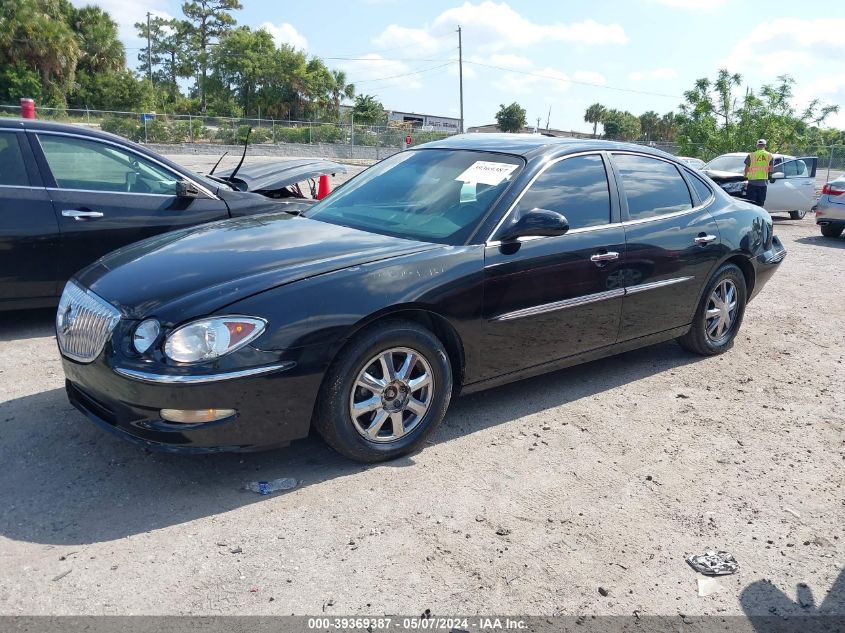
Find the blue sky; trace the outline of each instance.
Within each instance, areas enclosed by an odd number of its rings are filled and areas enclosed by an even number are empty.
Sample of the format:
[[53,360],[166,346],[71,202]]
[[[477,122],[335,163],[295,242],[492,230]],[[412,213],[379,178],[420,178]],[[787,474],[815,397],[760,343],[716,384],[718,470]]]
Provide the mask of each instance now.
[[[845,71],[841,63],[845,49],[845,18],[832,17],[830,9],[839,3],[770,1],[763,4],[737,0],[645,0],[577,2],[479,1],[324,0],[313,3],[259,0],[242,0],[245,9],[234,13],[239,23],[268,29],[279,42],[287,42],[325,59],[328,66],[344,68],[360,93],[376,94],[387,108],[450,116],[458,115],[457,42],[456,25],[463,28],[464,58],[464,105],[466,126],[492,122],[499,104],[516,101],[525,107],[530,121],[550,119],[552,128],[587,130],[582,114],[593,101],[639,114],[650,109],[662,113],[677,107],[683,93],[700,76],[712,77],[721,66],[740,73],[755,88],[787,72],[795,77],[798,104],[817,97],[844,110],[828,122],[845,129]],[[131,26],[148,12],[180,16],[180,2],[173,0],[99,0],[118,22],[132,66],[143,44]],[[79,5],[91,2],[72,0]]]

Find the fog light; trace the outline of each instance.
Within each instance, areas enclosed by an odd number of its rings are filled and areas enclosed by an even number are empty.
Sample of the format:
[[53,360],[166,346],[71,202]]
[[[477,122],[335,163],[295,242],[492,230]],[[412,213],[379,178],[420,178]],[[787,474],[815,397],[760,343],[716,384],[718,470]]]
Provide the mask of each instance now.
[[191,424],[211,422],[233,416],[237,410],[229,409],[213,409],[191,410],[163,409],[159,412],[163,419],[171,422]]

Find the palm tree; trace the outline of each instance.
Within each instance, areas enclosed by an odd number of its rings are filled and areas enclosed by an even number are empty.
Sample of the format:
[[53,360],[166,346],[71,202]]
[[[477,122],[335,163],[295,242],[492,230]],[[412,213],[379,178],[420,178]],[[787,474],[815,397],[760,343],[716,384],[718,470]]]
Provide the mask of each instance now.
[[597,136],[597,125],[603,121],[607,113],[606,107],[599,103],[595,103],[590,106],[587,109],[584,116],[584,121],[593,124],[593,135],[595,139]]
[[342,99],[353,99],[355,95],[355,85],[347,82],[347,77],[345,72],[341,70],[331,70],[332,79],[330,89],[330,94],[335,115],[339,117],[340,109],[340,104]]
[[82,70],[92,73],[97,73],[122,70],[125,66],[125,52],[123,44],[119,40],[117,24],[113,21],[109,15],[96,6],[87,6],[78,10],[72,21],[72,25],[79,41],[81,52],[78,70]]

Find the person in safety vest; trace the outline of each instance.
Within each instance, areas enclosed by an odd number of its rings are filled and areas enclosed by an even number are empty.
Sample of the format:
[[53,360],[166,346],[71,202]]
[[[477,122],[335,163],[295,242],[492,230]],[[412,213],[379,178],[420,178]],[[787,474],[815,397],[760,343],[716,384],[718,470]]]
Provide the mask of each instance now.
[[761,207],[763,207],[766,197],[768,180],[772,167],[772,163],[773,155],[766,150],[767,143],[765,139],[760,139],[757,142],[755,151],[748,154],[745,160],[745,175],[748,180],[748,185],[746,189],[746,198]]

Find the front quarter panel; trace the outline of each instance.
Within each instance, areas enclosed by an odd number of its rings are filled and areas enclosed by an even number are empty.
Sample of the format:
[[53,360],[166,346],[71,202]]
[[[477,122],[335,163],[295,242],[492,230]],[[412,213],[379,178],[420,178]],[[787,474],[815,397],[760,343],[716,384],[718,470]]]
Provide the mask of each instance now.
[[[261,293],[228,306],[220,312],[254,315],[268,319],[267,331],[252,344],[258,349],[284,351],[307,348],[320,351],[309,355],[310,362],[327,366],[345,342],[357,331],[377,318],[410,309],[431,312],[445,318],[454,329],[463,343],[467,373],[478,363],[471,351],[478,348],[483,274],[483,246],[448,246],[424,252],[356,266],[306,279]],[[326,367],[313,367],[318,372]]]

